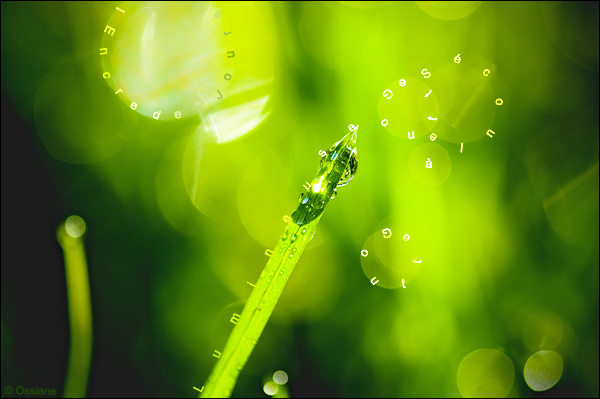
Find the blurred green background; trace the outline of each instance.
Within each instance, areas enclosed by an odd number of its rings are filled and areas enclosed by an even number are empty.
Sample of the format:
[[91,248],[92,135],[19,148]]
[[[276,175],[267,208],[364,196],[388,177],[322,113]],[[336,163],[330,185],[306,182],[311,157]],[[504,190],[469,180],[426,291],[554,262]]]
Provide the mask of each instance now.
[[[265,249],[274,247],[305,183],[313,178],[322,151],[343,137],[350,124],[358,125],[359,168],[355,179],[330,203],[233,393],[234,397],[264,397],[264,379],[278,369],[288,372],[290,397],[418,397],[487,396],[528,397],[598,397],[598,2],[316,2],[232,3],[2,2],[2,318],[2,395],[9,398],[5,386],[53,388],[62,393],[68,357],[69,329],[63,253],[56,239],[56,227],[72,214],[85,219],[94,340],[88,396],[196,396],[216,361],[212,351],[222,349],[233,326],[230,315],[238,313],[266,262]],[[113,37],[103,31],[109,22],[117,30]],[[388,88],[394,93],[388,101],[382,94]],[[384,227],[392,230],[390,239],[383,238]]]

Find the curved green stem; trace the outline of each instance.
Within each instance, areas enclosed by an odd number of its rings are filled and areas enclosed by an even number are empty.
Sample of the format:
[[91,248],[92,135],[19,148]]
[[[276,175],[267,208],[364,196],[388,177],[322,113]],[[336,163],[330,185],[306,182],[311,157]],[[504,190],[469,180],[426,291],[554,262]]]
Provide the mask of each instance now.
[[60,225],[57,230],[57,237],[64,254],[68,308],[70,327],[70,345],[68,363],[63,393],[63,397],[77,397],[82,398],[86,396],[87,387],[92,351],[92,321],[90,292],[87,265],[82,235],[85,231],[85,222],[79,216],[70,216],[65,223]]
[[284,231],[245,305],[238,322],[234,328],[218,361],[208,379],[200,397],[230,397],[239,375],[245,365],[272,313],[284,287],[289,279],[297,262],[308,242],[312,239],[317,225],[328,202],[335,194],[335,188],[339,185],[343,185],[352,179],[357,164],[356,151],[357,126],[354,131],[349,133],[341,140],[329,149],[325,158],[321,160],[319,170]]

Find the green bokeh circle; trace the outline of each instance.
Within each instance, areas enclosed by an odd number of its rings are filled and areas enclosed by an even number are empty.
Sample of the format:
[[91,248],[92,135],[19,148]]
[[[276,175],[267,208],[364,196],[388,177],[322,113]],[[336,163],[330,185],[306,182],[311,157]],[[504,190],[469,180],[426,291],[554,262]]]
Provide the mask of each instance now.
[[524,378],[530,388],[535,391],[544,391],[553,387],[561,378],[563,370],[563,361],[561,356],[557,352],[547,350],[534,353],[527,361],[524,368]]
[[491,349],[478,349],[464,357],[459,366],[457,373],[457,383],[460,391],[463,397],[505,397],[513,386],[514,380],[514,367],[512,361],[503,353],[497,350]]

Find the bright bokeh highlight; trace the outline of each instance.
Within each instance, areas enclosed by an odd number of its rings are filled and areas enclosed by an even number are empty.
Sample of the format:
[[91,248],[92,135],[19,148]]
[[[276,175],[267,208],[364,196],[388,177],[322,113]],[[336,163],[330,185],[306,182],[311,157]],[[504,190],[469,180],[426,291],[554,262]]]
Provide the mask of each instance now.
[[85,233],[86,227],[85,221],[80,217],[76,215],[72,215],[67,218],[65,222],[65,228],[70,237],[76,238],[80,237]]
[[276,371],[273,375],[273,379],[277,384],[282,385],[286,384],[288,381],[288,376],[286,372],[282,370],[278,370],[280,371]]
[[274,395],[278,392],[279,388],[277,384],[275,382],[271,381],[269,382],[268,382],[263,386],[263,390],[266,394],[271,396]]
[[563,362],[561,356],[557,353],[553,351],[539,351],[532,355],[527,361],[524,368],[524,378],[530,388],[535,391],[544,391],[553,387],[561,378],[563,371]]
[[276,35],[269,4],[256,2],[201,2],[127,2],[120,6],[126,13],[115,11],[108,24],[116,32],[105,32],[102,45],[109,52],[101,57],[104,70],[111,76],[105,80],[115,91],[122,90],[121,99],[133,110],[147,117],[159,120],[170,120],[199,115],[205,132],[215,136],[219,144],[232,141],[251,131],[263,121],[268,113],[266,105],[272,90]]

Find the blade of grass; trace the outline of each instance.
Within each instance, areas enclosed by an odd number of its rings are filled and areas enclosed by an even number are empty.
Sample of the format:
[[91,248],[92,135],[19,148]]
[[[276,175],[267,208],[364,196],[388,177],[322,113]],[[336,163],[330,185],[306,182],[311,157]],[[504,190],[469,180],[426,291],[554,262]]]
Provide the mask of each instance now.
[[82,235],[85,231],[85,223],[80,216],[71,216],[57,228],[57,239],[63,250],[65,265],[66,283],[70,332],[70,345],[67,370],[63,394],[64,398],[82,398],[86,395],[92,349],[92,321],[90,292],[87,265]]
[[308,242],[312,239],[317,225],[328,202],[335,194],[336,186],[345,184],[351,180],[357,165],[356,151],[357,127],[351,126],[352,131],[327,151],[327,155],[321,160],[318,172],[286,227],[272,254],[247,301],[237,324],[234,328],[217,363],[207,381],[199,397],[229,397],[234,389],[239,374],[245,365],[264,329],[286,284],[290,277],[296,264]]

